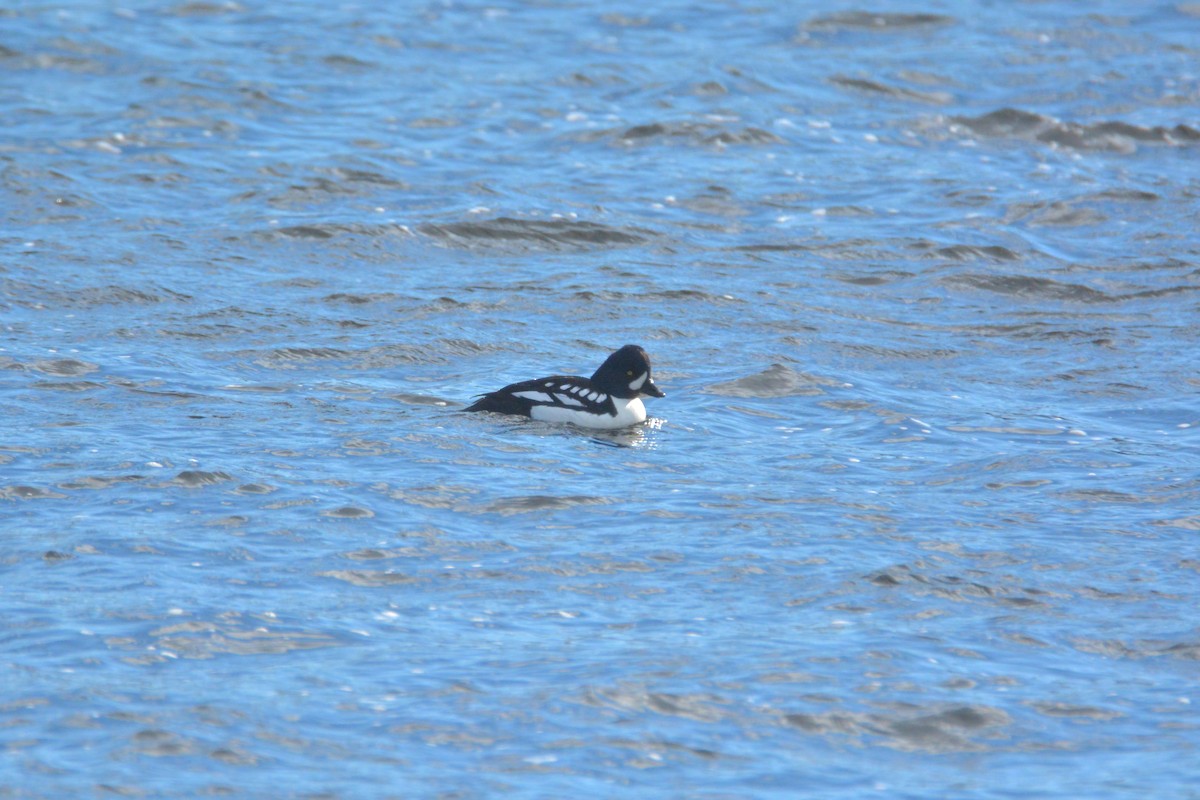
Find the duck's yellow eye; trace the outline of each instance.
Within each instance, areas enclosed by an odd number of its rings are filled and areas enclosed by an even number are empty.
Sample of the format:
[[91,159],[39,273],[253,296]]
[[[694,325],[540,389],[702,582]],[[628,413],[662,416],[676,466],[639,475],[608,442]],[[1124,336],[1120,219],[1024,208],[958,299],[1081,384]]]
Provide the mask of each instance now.
[[627,377],[633,377],[633,373],[634,374],[632,370],[627,370]]

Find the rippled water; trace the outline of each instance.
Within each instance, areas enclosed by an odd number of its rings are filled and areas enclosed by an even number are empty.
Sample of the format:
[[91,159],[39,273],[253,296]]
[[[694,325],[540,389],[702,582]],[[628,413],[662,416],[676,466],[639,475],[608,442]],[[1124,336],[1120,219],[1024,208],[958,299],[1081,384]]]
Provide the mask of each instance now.
[[[0,796],[246,796],[1197,797],[1200,477],[1195,355],[1200,338],[1200,129],[1195,2],[626,5],[500,2],[414,5],[214,2],[30,5],[0,9],[0,421]],[[590,371],[626,341],[647,347],[663,390],[645,428],[608,435],[456,411],[475,394],[521,378]]]

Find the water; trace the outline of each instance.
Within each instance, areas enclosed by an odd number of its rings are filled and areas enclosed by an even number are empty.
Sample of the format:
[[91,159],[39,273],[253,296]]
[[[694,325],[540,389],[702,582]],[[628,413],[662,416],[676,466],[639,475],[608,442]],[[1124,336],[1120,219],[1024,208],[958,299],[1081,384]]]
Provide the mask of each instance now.
[[[511,3],[418,5],[167,3],[25,5],[0,11],[0,287],[0,565],[0,795],[455,797],[1197,797],[1198,448],[1199,98],[1194,3],[655,4]],[[663,390],[644,429],[610,435],[455,412],[474,394],[545,373],[590,373],[611,350],[630,341],[647,347]]]

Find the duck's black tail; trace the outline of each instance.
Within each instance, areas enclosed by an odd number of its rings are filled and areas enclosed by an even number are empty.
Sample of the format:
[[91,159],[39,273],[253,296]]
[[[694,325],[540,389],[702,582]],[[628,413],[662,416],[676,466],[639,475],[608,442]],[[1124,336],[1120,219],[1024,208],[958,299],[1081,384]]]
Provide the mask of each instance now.
[[463,410],[467,412],[473,412],[484,411],[507,414],[528,416],[532,403],[527,399],[515,397],[507,392],[497,392],[482,395],[472,404]]

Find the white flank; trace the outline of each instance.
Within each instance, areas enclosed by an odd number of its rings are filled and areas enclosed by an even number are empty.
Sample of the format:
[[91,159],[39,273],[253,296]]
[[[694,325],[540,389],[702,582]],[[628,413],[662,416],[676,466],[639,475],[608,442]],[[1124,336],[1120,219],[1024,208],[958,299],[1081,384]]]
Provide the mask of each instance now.
[[639,398],[633,398],[626,400],[616,400],[617,414],[614,416],[606,413],[596,414],[581,410],[559,406],[534,406],[531,410],[531,416],[534,420],[561,423],[572,423],[581,427],[597,429],[619,429],[644,422],[646,418],[645,407]]
[[534,391],[513,392],[513,396],[531,400],[535,402],[551,403],[554,402],[554,397],[546,393]]

